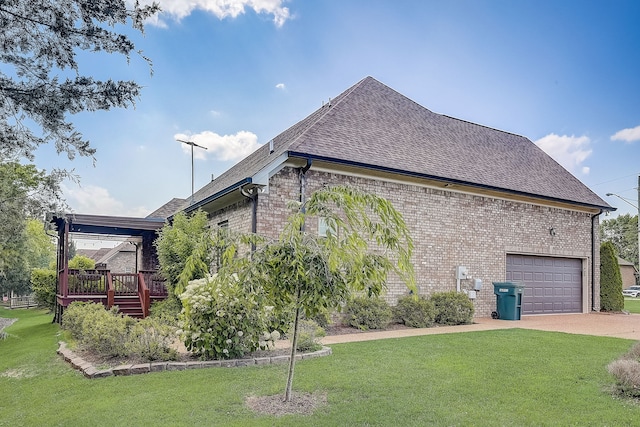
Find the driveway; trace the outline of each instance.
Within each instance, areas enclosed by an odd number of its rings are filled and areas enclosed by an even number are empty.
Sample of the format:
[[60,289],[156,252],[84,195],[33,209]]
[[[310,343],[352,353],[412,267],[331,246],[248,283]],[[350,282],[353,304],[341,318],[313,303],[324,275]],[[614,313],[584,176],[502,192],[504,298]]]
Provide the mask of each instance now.
[[590,314],[574,314],[523,316],[520,321],[499,320],[488,318],[478,318],[474,319],[475,324],[455,326],[444,326],[429,328],[412,328],[387,331],[355,333],[343,335],[328,336],[322,339],[322,343],[326,345],[351,342],[435,334],[518,328],[560,332],[589,335],[616,337],[640,341],[640,314],[629,314],[588,313]]

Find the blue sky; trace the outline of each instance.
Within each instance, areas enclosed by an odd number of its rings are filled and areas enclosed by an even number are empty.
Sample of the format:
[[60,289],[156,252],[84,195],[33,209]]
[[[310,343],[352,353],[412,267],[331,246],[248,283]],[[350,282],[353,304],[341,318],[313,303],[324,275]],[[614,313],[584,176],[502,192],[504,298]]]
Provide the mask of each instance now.
[[640,153],[640,1],[528,1],[414,0],[392,1],[368,0],[159,0],[164,12],[147,27],[144,37],[132,32],[138,48],[153,60],[153,76],[144,60],[87,53],[80,58],[80,72],[104,78],[133,79],[146,86],[135,108],[77,115],[71,119],[97,150],[95,167],[91,159],[77,158],[71,162],[48,146],[38,150],[36,162],[41,168],[72,167],[81,179],[80,186],[69,181],[65,186],[67,201],[77,213],[144,216],[174,197],[189,197],[191,190],[191,152],[175,138],[190,139],[208,147],[207,151],[196,149],[195,172],[196,190],[243,157],[366,76],[371,76],[432,111],[529,137],[621,213],[636,213],[633,207],[605,193],[616,193],[636,204]]

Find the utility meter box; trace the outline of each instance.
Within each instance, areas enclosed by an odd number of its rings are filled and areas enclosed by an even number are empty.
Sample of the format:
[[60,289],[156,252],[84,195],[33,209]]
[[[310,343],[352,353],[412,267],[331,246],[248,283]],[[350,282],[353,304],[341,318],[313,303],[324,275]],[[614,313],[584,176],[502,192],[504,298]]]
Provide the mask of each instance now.
[[456,279],[458,279],[463,280],[468,278],[468,271],[467,267],[463,266],[457,266],[456,269]]

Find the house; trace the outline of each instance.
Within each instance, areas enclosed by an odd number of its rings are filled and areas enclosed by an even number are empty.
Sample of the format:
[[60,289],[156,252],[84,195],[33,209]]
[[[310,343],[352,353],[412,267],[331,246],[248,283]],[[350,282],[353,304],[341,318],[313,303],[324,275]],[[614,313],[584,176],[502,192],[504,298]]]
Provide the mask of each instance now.
[[617,257],[618,263],[620,270],[622,280],[622,284],[623,290],[633,285],[637,285],[638,271],[634,264],[619,257]]
[[[420,294],[428,295],[437,291],[461,290],[475,300],[476,316],[485,317],[497,308],[492,282],[517,281],[525,285],[521,314],[583,313],[599,309],[599,214],[614,209],[525,137],[432,112],[371,77],[366,77],[267,143],[195,193],[194,203],[180,208],[186,212],[202,209],[208,213],[212,225],[276,237],[290,212],[286,202],[300,199],[302,191],[307,196],[324,185],[346,184],[387,197],[405,217],[415,243],[413,258]],[[401,281],[391,278],[385,297],[392,303],[408,291]],[[318,232],[317,224],[308,224],[308,232]]]
[[114,248],[86,249],[77,249],[76,253],[86,256],[94,260],[97,268],[119,272],[128,273],[132,273],[137,272],[139,263],[137,247],[137,243],[127,241],[119,244]]

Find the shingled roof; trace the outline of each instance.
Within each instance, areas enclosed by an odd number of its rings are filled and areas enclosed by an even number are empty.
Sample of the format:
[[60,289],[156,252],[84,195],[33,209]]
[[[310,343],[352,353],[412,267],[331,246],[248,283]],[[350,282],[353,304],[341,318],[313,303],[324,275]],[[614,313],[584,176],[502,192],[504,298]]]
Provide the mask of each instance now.
[[307,117],[274,138],[271,144],[265,144],[195,194],[195,200],[201,203],[210,200],[243,183],[251,182],[251,178],[280,156],[308,158],[482,188],[592,207],[607,209],[611,207],[527,138],[432,112],[371,77],[366,77]]

